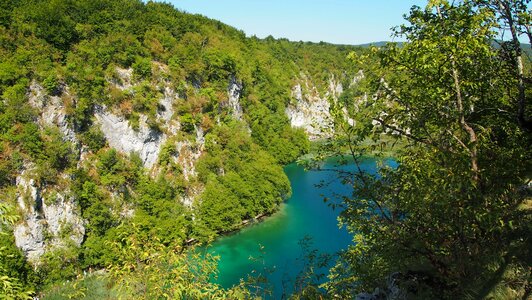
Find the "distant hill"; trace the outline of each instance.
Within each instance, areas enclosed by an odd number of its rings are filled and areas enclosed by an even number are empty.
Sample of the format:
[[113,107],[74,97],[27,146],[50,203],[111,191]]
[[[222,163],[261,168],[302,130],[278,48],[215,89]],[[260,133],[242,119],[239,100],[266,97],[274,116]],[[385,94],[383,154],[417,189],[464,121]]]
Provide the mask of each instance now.
[[[375,42],[360,44],[355,45],[355,47],[368,48],[372,46],[378,47],[382,47],[386,45],[388,43],[394,43],[398,45],[399,47],[405,42],[401,42],[381,41],[377,41],[379,42]],[[521,47],[526,54],[530,56],[531,54],[532,56],[532,49],[531,44],[525,43],[521,43]],[[501,42],[503,41],[497,40],[496,40],[492,42],[492,45],[498,50],[501,46]]]
[[[355,45],[355,46],[364,48],[368,48],[372,46],[381,47],[385,46],[388,43],[392,43],[394,42],[386,41],[379,41],[377,42],[373,42],[362,44]],[[394,43],[402,44],[402,42],[396,42]]]

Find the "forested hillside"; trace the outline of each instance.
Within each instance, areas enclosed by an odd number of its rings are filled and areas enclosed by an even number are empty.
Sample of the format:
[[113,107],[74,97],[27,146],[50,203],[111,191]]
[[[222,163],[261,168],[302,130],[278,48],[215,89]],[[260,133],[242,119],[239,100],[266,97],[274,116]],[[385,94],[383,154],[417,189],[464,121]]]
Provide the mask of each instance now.
[[[2,235],[2,274],[8,274],[14,287],[36,291],[58,282],[74,278],[83,271],[128,265],[127,256],[115,248],[132,236],[158,247],[183,250],[187,245],[212,241],[218,234],[239,228],[246,220],[272,213],[290,193],[289,183],[281,167],[309,150],[309,139],[304,129],[292,127],[286,111],[289,105],[295,109],[307,94],[326,102],[329,96],[350,85],[355,75],[353,66],[345,59],[353,47],[290,42],[286,40],[247,38],[244,33],[215,20],[178,11],[172,5],[133,0],[41,1],[8,0],[0,2],[0,191],[3,214],[10,217]],[[299,98],[293,95],[294,86],[299,86]],[[137,254],[132,246],[124,250]]]
[[[305,264],[306,273],[299,276],[293,299],[526,299],[531,295],[531,231],[532,125],[530,49],[523,51],[521,40],[531,41],[529,0],[430,0],[425,8],[413,7],[406,17],[406,24],[394,29],[405,43],[360,47],[294,42],[283,39],[247,37],[243,32],[215,20],[182,12],[168,4],[135,0],[3,0],[0,5],[0,298],[27,299],[36,296],[45,299],[251,299],[267,295],[262,274],[253,274],[228,290],[214,283],[217,258],[194,251],[194,247],[212,242],[215,238],[275,212],[292,191],[282,167],[314,149],[309,167],[321,167],[321,158],[348,155],[353,171],[339,171],[339,180],[354,187],[354,193],[334,206],[341,210],[340,221],[353,236],[352,245],[341,254],[325,283],[318,286],[318,266]],[[391,153],[398,167],[379,166],[376,173],[364,173],[359,166],[366,156],[382,157]],[[308,261],[319,262],[320,255],[308,248]]]

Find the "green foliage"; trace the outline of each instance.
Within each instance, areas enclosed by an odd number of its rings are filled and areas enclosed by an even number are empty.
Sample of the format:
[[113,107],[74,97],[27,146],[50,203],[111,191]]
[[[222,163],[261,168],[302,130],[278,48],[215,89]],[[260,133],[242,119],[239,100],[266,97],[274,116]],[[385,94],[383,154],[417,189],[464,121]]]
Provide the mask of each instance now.
[[40,259],[42,264],[39,267],[37,271],[37,275],[41,284],[45,285],[60,281],[73,279],[81,271],[78,262],[78,250],[74,247],[62,247],[54,250],[46,252]]
[[[23,167],[32,167],[38,185],[46,189],[63,190],[76,200],[85,223],[86,233],[79,250],[69,246],[46,255],[37,271],[40,275],[37,287],[72,278],[83,269],[121,265],[124,261],[111,245],[122,242],[132,221],[138,225],[143,235],[158,238],[156,250],[182,246],[194,240],[205,241],[220,233],[238,228],[245,220],[274,212],[280,202],[290,194],[289,183],[280,165],[291,162],[309,150],[305,132],[291,127],[285,113],[294,80],[304,73],[322,89],[326,88],[331,75],[344,79],[351,77],[353,68],[344,58],[354,48],[324,44],[294,43],[285,40],[246,38],[244,33],[217,21],[179,11],[169,4],[134,0],[25,1],[9,0],[0,2],[0,192],[11,189]],[[159,125],[160,101],[168,84],[178,92],[174,116],[184,131],[169,139],[161,152],[157,171],[148,176],[138,156],[133,153],[128,157],[106,147],[104,135],[93,122],[95,112],[104,107],[114,112],[120,111],[133,129],[140,129],[141,116],[146,116],[149,128],[161,131],[168,130]],[[39,103],[28,103],[36,85],[44,87],[44,105],[50,96],[57,96],[64,106],[69,127],[75,131],[79,144],[67,142],[58,128],[44,125]],[[173,157],[187,154],[177,152],[175,140],[191,140],[200,129],[207,134],[206,149],[197,166],[198,178],[187,178]],[[242,121],[234,120],[227,106],[228,83],[236,79],[242,86],[240,101],[243,109]],[[205,193],[197,196],[193,209],[181,204],[184,191],[200,191],[204,186]],[[244,290],[224,291],[207,284],[213,295],[223,295],[228,298],[246,298]],[[133,77],[124,80],[119,70],[133,68]],[[76,161],[79,150],[88,148],[81,163]],[[165,284],[178,279],[170,271]],[[201,298],[200,287],[191,297]],[[73,297],[82,297],[82,293],[76,295],[65,289]],[[136,281],[134,272],[128,280]],[[168,266],[153,265],[161,270]],[[191,262],[202,261],[192,257]]]
[[44,144],[40,136],[39,128],[37,124],[33,123],[26,123],[20,128],[15,129],[16,131],[14,132],[12,141],[21,144],[22,149],[32,157],[37,159],[42,157],[43,153]]
[[[530,134],[511,112],[518,112],[518,84],[513,80],[514,70],[501,70],[500,65],[506,63],[504,54],[491,47],[495,19],[493,11],[470,1],[451,4],[446,1],[431,1],[426,9],[413,8],[407,18],[410,24],[400,27],[399,33],[409,40],[400,47],[391,44],[381,49],[373,48],[368,55],[351,55],[352,62],[364,70],[365,78],[358,89],[340,99],[333,109],[337,136],[329,146],[337,150],[349,149],[357,165],[363,156],[375,150],[374,144],[364,143],[368,139],[379,141],[384,134],[407,144],[395,154],[398,168],[382,167],[377,174],[355,172],[344,179],[354,182],[354,196],[345,200],[346,209],[341,215],[341,222],[354,234],[353,243],[333,270],[327,287],[332,294],[347,297],[358,291],[368,291],[385,286],[386,277],[395,274],[396,282],[409,298],[484,298],[488,291],[501,284],[500,275],[508,264],[526,264],[530,239],[530,210],[522,206],[529,196],[524,190],[530,175]],[[348,123],[344,111],[357,123]]]
[[[133,221],[137,223],[147,235],[160,237],[160,241],[166,245],[182,245],[189,238],[191,221],[188,217],[190,214],[178,200],[181,190],[181,186],[168,180],[163,176],[152,178],[145,174],[140,159],[137,155],[132,155],[129,161],[112,149],[108,150],[102,149],[97,155],[99,159],[95,170],[78,170],[74,173],[73,192],[80,205],[83,218],[87,220],[86,229],[86,238],[81,250],[82,265],[86,267],[104,267],[118,259],[120,254],[112,251],[108,244],[117,241],[126,226],[116,226]],[[113,192],[113,197],[108,193]]]
[[106,145],[106,140],[104,135],[99,128],[95,127],[91,127],[90,129],[85,132],[82,136],[82,138],[83,144],[87,146],[90,151],[96,152],[102,148]]
[[165,143],[161,148],[161,150],[159,156],[159,165],[163,166],[167,166],[172,163],[171,160],[172,156],[174,156],[178,154],[173,140],[169,140],[171,141]]
[[100,176],[101,183],[114,189],[119,189],[125,187],[126,182],[130,176],[129,170],[126,165],[122,157],[118,153],[114,148],[109,150],[100,152],[99,154],[98,169]]
[[236,65],[234,59],[229,56],[226,52],[217,50],[212,50],[202,55],[206,67],[204,80],[211,82],[222,82],[225,86],[231,75],[235,74],[236,70]]
[[135,61],[132,66],[136,76],[140,78],[149,78],[152,73],[151,66],[151,60],[147,58],[139,57],[140,56],[136,57]]
[[44,154],[46,158],[46,162],[53,168],[60,171],[65,169],[75,163],[76,158],[73,149],[72,151],[72,146],[69,142],[65,142],[61,133],[58,128],[50,127],[45,130],[44,145]]
[[292,162],[309,151],[310,143],[307,136],[302,129],[296,129],[292,128],[286,119],[279,115],[271,114],[268,110],[262,109],[264,110],[254,110],[254,114],[261,115],[256,117],[257,121],[253,122],[251,126],[252,134],[253,139],[270,153],[282,164],[286,164]]
[[158,239],[148,235],[137,224],[132,224],[120,235],[118,240],[110,245],[115,253],[120,253],[119,260],[109,267],[109,273],[116,287],[122,292],[127,294],[129,299],[152,299],[156,298],[187,299],[245,299],[250,298],[249,292],[238,286],[227,291],[215,284],[211,283],[211,276],[215,276],[216,264],[216,259],[208,255],[204,257],[193,250],[186,251],[178,247],[166,247]]
[[179,187],[171,185],[165,178],[161,176],[155,180],[144,177],[140,179],[136,189],[138,196],[135,202],[142,211],[137,213],[134,219],[139,225],[143,225],[154,236],[160,237],[160,241],[166,245],[177,245],[184,244],[189,236],[191,221],[187,216],[189,213],[185,207],[179,202],[178,197]]
[[192,114],[188,113],[186,114],[185,114],[180,117],[181,129],[186,132],[189,133],[193,132],[195,128],[195,126],[197,122],[193,116]]
[[43,291],[44,296],[43,299],[63,300],[78,299],[92,300],[109,299],[119,299],[124,298],[124,295],[111,288],[112,282],[107,275],[89,274],[82,278],[77,278],[74,280],[55,285]]
[[13,152],[9,149],[7,145],[0,144],[0,152],[5,155],[0,156],[0,188],[6,187],[13,183],[15,179],[17,172],[21,169],[22,163],[22,158],[20,152]]
[[59,92],[59,84],[58,79],[54,76],[56,75],[51,74],[43,80],[42,84],[45,90],[51,95],[57,95]]
[[206,184],[198,209],[199,213],[199,221],[215,232],[229,231],[238,228],[243,220],[253,218],[259,215],[272,213],[277,208],[278,204],[290,194],[290,186],[287,178],[280,167],[275,164],[275,160],[267,153],[252,142],[245,128],[235,123],[233,125],[216,127],[207,137],[206,145],[208,152],[198,163],[199,178]]
[[35,32],[38,38],[42,38],[55,47],[62,50],[67,50],[73,42],[77,41],[77,34],[75,30],[75,22],[71,14],[75,12],[72,2],[56,1],[51,1],[47,2],[41,1],[35,1],[38,3],[33,3],[26,5],[22,5],[20,8],[16,9],[14,14],[15,20],[13,25],[20,28],[20,30],[30,30]]
[[0,298],[5,299],[32,299],[33,292],[32,287],[33,275],[32,271],[24,260],[19,249],[14,246],[14,237],[7,234],[10,232],[10,227],[17,219],[13,212],[12,207],[0,202],[0,287]]

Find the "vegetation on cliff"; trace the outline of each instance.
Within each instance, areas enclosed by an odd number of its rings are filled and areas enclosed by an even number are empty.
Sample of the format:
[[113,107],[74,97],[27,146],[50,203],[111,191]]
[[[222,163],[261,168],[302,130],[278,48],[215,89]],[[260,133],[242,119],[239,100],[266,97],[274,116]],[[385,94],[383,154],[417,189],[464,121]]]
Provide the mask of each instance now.
[[[353,245],[343,254],[322,289],[303,281],[294,298],[354,298],[357,293],[394,283],[397,297],[440,298],[480,298],[491,295],[530,297],[530,187],[531,153],[530,62],[522,52],[517,37],[521,32],[530,37],[529,0],[457,1],[431,0],[426,9],[414,7],[397,33],[408,40],[403,44],[370,49],[250,37],[218,21],[178,11],[169,4],[128,0],[8,0],[0,2],[0,271],[3,297],[23,299],[47,289],[50,296],[78,298],[104,290],[94,297],[224,299],[255,297],[245,282],[227,291],[209,280],[216,275],[215,258],[198,256],[188,248],[192,242],[209,242],[220,233],[234,230],[246,219],[273,212],[291,189],[281,166],[308,152],[310,146],[304,130],[292,128],[285,110],[293,100],[290,92],[301,76],[313,82],[318,92],[328,90],[332,76],[343,84],[345,92],[330,104],[336,130],[330,140],[321,142],[325,155],[349,151],[356,161],[365,154],[374,153],[387,143],[400,142],[403,146],[396,154],[398,169],[383,168],[379,174],[342,173],[343,179],[355,186],[355,194],[344,202],[341,221],[354,235]],[[111,146],[96,117],[104,111],[116,114],[135,132],[146,130],[148,139],[162,142],[155,165],[148,169],[140,153],[123,153]],[[71,199],[83,221],[83,239],[78,246],[70,238],[74,229],[66,223],[53,235],[43,222],[43,206],[55,204],[54,199]],[[31,266],[13,242],[12,228],[27,222],[28,211],[33,211],[49,247]],[[46,121],[43,108],[48,100],[65,112],[65,122],[56,125]],[[494,48],[495,30],[510,30],[511,41]],[[168,89],[178,94],[170,109],[160,107]],[[238,89],[237,104],[230,102],[230,89]],[[353,85],[353,78],[361,68],[365,77]],[[106,270],[103,274],[83,276],[85,271]],[[160,117],[166,111],[174,112],[168,120]],[[173,120],[180,124],[173,129],[165,125]],[[194,153],[183,158],[184,148]],[[57,117],[56,109],[47,115]]]
[[[234,230],[246,219],[273,212],[284,198],[290,194],[290,185],[280,166],[309,151],[309,143],[305,131],[291,127],[284,110],[291,100],[291,89],[302,73],[321,90],[327,89],[331,76],[347,82],[348,75],[354,68],[345,58],[354,47],[340,47],[327,44],[296,43],[285,40],[246,38],[244,33],[215,20],[178,11],[169,4],[133,0],[33,1],[7,0],[0,5],[0,197],[19,218],[15,225],[26,224],[29,213],[43,238],[37,241],[45,250],[33,267],[27,266],[9,234],[2,237],[2,273],[11,277],[18,286],[39,291],[45,286],[74,278],[84,271],[128,265],[127,256],[112,245],[121,244],[131,228],[136,228],[143,238],[153,237],[153,247],[145,251],[182,248],[192,241],[208,242],[221,232]],[[111,147],[97,117],[109,112],[125,119],[134,131],[149,130],[149,136],[164,142],[154,167],[146,169],[141,153],[122,153]],[[58,233],[50,233],[42,205],[52,205],[56,194],[73,201],[75,213],[83,218],[83,238],[80,246],[70,242],[72,226],[63,223]],[[160,100],[166,97],[166,89],[174,91],[177,99],[169,107],[180,126],[169,130],[160,115],[164,113]],[[186,251],[161,261],[161,269],[173,265],[189,266]],[[228,91],[234,84],[243,115],[236,117],[230,107]],[[22,177],[31,179],[31,186],[21,188]],[[197,290],[207,287],[208,282],[199,280]],[[123,248],[134,256],[138,248]],[[57,124],[56,119],[64,111],[65,118]],[[179,152],[177,145],[194,153]],[[9,232],[14,229],[8,226],[1,231]],[[26,188],[35,192],[25,195]]]

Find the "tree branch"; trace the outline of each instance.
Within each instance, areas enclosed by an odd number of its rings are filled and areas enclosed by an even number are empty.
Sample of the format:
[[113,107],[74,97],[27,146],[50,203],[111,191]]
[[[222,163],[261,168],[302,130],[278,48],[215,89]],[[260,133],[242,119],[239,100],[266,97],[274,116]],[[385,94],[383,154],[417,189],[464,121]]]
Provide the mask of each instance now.
[[463,100],[462,96],[458,71],[455,62],[454,57],[451,61],[452,67],[452,76],[454,81],[454,85],[456,96],[457,105],[459,116],[459,122],[464,131],[466,131],[469,135],[469,143],[471,148],[466,146],[469,150],[471,164],[471,168],[473,172],[473,180],[478,183],[479,177],[479,171],[477,153],[477,136],[475,131],[465,120],[463,105]]

